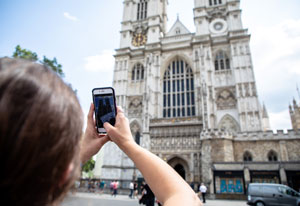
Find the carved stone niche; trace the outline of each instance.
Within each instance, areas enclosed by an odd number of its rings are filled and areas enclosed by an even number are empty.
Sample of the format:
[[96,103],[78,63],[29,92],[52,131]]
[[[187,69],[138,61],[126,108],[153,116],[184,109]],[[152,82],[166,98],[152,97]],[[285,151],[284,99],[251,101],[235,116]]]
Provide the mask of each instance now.
[[221,90],[217,91],[217,98],[216,102],[218,110],[221,110],[232,109],[236,108],[236,104],[237,102],[236,98],[234,94],[235,94],[235,88],[233,87],[228,88],[220,89]]
[[129,102],[131,103],[129,103],[128,112],[129,116],[141,116],[142,114],[143,109],[142,100],[142,96],[138,96],[140,97],[134,97],[130,98]]
[[227,15],[226,13],[226,9],[224,8],[217,8],[219,7],[215,8],[214,9],[207,12],[208,13],[208,17],[210,20],[211,21],[216,18],[221,18],[225,20]]
[[234,134],[240,131],[240,127],[238,123],[232,116],[227,114],[227,115],[224,116],[219,123],[218,128],[226,131],[234,133]]

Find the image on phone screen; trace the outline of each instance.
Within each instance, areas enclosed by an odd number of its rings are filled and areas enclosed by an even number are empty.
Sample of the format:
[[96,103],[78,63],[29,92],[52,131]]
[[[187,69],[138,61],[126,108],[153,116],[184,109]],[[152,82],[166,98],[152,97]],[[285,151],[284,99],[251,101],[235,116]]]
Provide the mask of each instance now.
[[115,124],[115,118],[116,114],[114,100],[113,94],[99,94],[94,96],[95,109],[97,122],[97,127],[99,128],[103,128],[103,124],[106,122],[108,122],[112,125],[114,126]]

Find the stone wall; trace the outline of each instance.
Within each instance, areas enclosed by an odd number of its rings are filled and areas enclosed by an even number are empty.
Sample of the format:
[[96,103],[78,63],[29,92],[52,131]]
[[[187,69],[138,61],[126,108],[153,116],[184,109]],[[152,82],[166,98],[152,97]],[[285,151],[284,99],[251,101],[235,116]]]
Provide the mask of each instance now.
[[[260,140],[262,141],[234,141],[233,146],[234,144],[234,160],[238,162],[243,162],[243,156],[246,151],[250,152],[252,156],[252,161],[258,162],[261,161],[268,161],[268,153],[272,150],[276,152],[277,154],[280,154],[280,151],[279,141],[266,141]],[[279,160],[280,162],[281,158],[280,155],[278,155]]]
[[294,140],[286,141],[286,149],[287,147],[289,161],[300,161],[300,140],[298,139],[299,140]]

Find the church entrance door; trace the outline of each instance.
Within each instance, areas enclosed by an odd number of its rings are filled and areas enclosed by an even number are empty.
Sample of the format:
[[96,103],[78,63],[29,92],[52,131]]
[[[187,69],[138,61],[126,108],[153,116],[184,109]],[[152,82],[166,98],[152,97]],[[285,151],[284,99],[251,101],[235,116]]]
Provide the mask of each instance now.
[[177,173],[184,179],[186,179],[186,176],[185,178],[186,174],[184,167],[180,164],[177,164],[174,168]]
[[169,160],[168,159],[168,163],[184,180],[189,181],[190,181],[191,175],[189,171],[189,166],[186,160],[177,156],[175,157],[174,157]]

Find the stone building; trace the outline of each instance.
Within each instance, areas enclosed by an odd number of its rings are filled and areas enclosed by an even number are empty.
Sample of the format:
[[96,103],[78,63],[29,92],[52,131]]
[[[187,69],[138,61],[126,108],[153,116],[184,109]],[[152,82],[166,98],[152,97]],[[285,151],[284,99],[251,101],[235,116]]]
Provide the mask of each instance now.
[[291,117],[292,128],[295,130],[299,130],[300,128],[300,108],[297,103],[295,99],[293,99],[293,106],[289,105],[290,119]]
[[[168,163],[189,183],[194,185],[203,182],[208,186],[210,194],[219,196],[238,195],[244,195],[248,182],[275,182],[293,185],[295,188],[300,187],[299,181],[300,163],[300,137],[294,130],[285,135],[281,130],[274,134],[269,131],[269,119],[265,107],[261,106],[257,95],[256,84],[249,45],[250,37],[247,30],[243,27],[241,17],[240,0],[195,0],[194,13],[195,33],[191,33],[178,18],[170,30],[166,31],[168,0],[123,0],[124,7],[121,33],[120,48],[116,50],[113,86],[115,87],[117,104],[122,106],[129,119],[132,132],[137,143],[153,152]],[[121,187],[126,188],[131,180],[142,178],[141,174],[136,169],[131,160],[112,143],[108,143],[104,148],[102,163],[100,178],[110,181],[117,178],[121,183]]]

